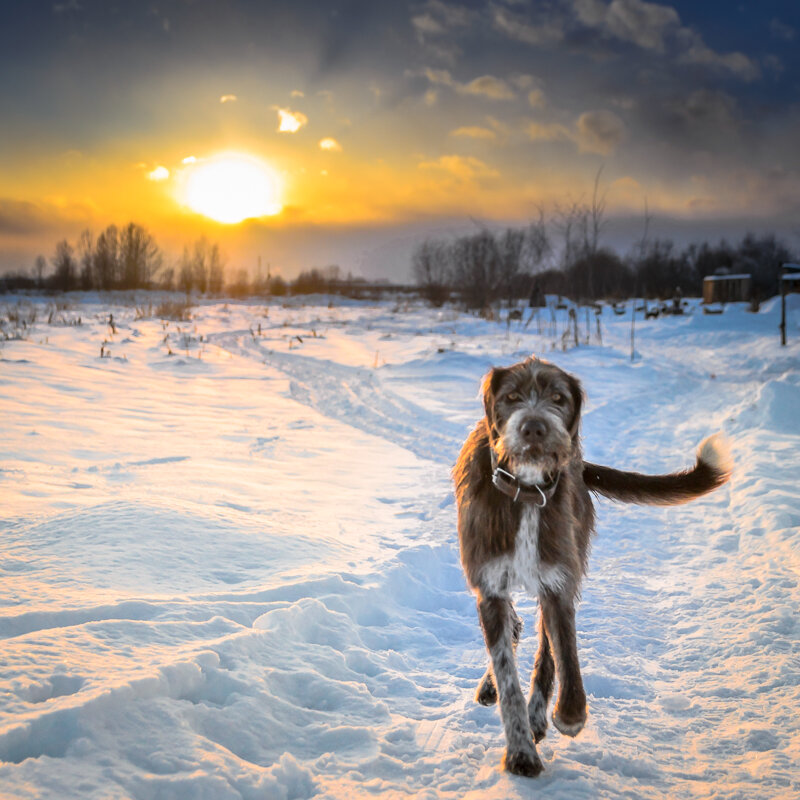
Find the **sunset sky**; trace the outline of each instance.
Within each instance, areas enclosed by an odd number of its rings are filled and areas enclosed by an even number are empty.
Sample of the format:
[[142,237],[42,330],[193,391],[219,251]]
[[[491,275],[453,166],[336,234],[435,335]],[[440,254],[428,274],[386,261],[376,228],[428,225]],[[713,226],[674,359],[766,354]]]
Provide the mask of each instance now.
[[[132,220],[148,226],[170,258],[201,234],[221,243],[229,265],[253,267],[259,256],[289,277],[302,268],[336,262],[347,272],[404,279],[409,247],[426,232],[442,233],[480,222],[521,222],[559,201],[588,194],[600,166],[612,218],[608,242],[622,248],[647,200],[657,232],[689,240],[772,228],[796,245],[800,221],[800,9],[795,2],[699,2],[649,3],[636,0],[565,0],[497,2],[279,2],[188,0],[24,0],[3,2],[0,47],[0,269],[30,268],[37,253],[52,254],[57,238]],[[235,218],[252,213],[264,215],[239,223]]]

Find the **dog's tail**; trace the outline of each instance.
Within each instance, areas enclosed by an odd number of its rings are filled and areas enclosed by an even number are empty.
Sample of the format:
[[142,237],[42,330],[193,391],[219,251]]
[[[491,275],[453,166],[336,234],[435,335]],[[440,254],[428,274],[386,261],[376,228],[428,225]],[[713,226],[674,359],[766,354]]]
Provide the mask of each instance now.
[[685,503],[714,490],[728,481],[731,475],[733,466],[728,443],[723,434],[717,433],[705,439],[698,448],[696,463],[692,469],[661,475],[649,475],[633,472],[628,472],[584,462],[583,477],[586,486],[592,491],[614,500],[630,503],[658,505],[669,505]]

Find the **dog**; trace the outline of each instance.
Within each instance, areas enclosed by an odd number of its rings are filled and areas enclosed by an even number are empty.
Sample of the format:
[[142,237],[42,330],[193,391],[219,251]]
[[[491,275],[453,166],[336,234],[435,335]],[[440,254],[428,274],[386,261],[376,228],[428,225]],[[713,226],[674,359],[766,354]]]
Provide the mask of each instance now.
[[[627,503],[669,505],[687,502],[722,486],[731,476],[732,466],[726,442],[720,433],[706,438],[699,447],[694,468],[665,475],[645,475],[584,462],[579,438],[584,393],[578,379],[547,361],[532,357],[506,368],[493,368],[485,377],[481,388],[485,413],[463,445],[453,473],[457,502],[460,551],[466,579],[476,596],[479,618],[491,662],[477,688],[476,701],[486,706],[498,702],[507,745],[502,765],[511,773],[534,777],[544,768],[535,746],[547,734],[547,710],[557,676],[558,694],[552,716],[553,725],[564,735],[575,737],[586,723],[587,707],[576,643],[575,606],[586,567],[595,521],[592,493]],[[524,698],[514,657],[522,626],[512,604],[510,592],[520,587],[537,596],[539,605],[538,646],[528,701]]]

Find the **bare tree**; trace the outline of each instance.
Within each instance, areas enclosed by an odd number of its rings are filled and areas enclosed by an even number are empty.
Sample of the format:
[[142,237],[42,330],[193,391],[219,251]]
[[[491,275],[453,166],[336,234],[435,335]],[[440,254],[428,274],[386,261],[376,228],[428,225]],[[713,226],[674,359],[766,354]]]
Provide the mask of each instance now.
[[129,223],[122,231],[119,244],[119,254],[122,271],[121,288],[128,289],[149,287],[152,281],[162,264],[162,257],[159,249],[153,237],[144,227],[134,223]]
[[79,278],[81,290],[90,290],[94,285],[93,267],[94,259],[94,244],[93,237],[90,230],[86,229],[80,235],[77,245],[78,259],[80,267],[80,274]]
[[191,293],[194,287],[194,278],[193,263],[189,253],[188,247],[184,245],[182,256],[179,263],[178,278],[178,284],[177,288],[187,294]]
[[462,237],[455,242],[452,249],[455,282],[467,307],[481,309],[489,305],[500,296],[503,290],[501,262],[501,258],[497,242],[490,231],[484,230],[479,233],[469,236]]
[[44,281],[44,274],[47,267],[47,263],[45,257],[41,254],[36,257],[34,264],[34,273],[37,285],[37,288],[42,289]]
[[224,266],[218,244],[214,243],[209,248],[207,256],[208,260],[208,289],[211,294],[221,294],[223,287],[223,270]]
[[119,284],[121,278],[120,271],[119,242],[118,228],[114,225],[110,225],[98,236],[94,249],[93,266],[95,289],[110,290]]
[[530,223],[526,229],[523,249],[520,257],[521,261],[521,270],[531,274],[540,271],[546,260],[552,253],[552,243],[548,232],[543,208],[539,208],[539,216],[537,220]]
[[209,246],[206,237],[202,237],[195,242],[191,268],[194,288],[198,290],[201,294],[205,294],[208,289],[208,252]]
[[512,297],[514,281],[521,269],[522,255],[526,239],[525,230],[517,228],[508,228],[497,238],[498,262],[499,271],[498,280],[503,293],[508,301]]
[[412,273],[424,297],[434,306],[441,306],[447,298],[452,277],[451,273],[450,254],[448,246],[444,242],[433,240],[425,240],[418,245],[412,256]]
[[69,291],[75,288],[77,268],[73,248],[66,239],[57,243],[54,257],[52,261],[54,268],[53,284],[56,289],[63,291]]
[[605,215],[606,207],[606,192],[600,194],[599,189],[600,180],[604,166],[603,164],[598,170],[595,177],[591,205],[589,211],[589,227],[587,245],[587,250],[590,255],[596,254],[599,244],[600,236],[606,225]]
[[569,200],[563,203],[557,202],[554,208],[554,226],[562,241],[561,266],[566,268],[585,252],[588,245],[589,208],[579,200]]

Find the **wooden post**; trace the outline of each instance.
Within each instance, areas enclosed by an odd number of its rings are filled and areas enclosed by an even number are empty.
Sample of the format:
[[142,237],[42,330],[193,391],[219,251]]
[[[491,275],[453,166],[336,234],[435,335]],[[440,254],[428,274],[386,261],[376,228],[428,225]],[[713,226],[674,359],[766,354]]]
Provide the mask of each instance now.
[[787,282],[783,279],[786,269],[782,264],[780,274],[781,307],[781,320],[780,324],[781,336],[781,345],[786,346],[786,292],[785,288]]
[[792,263],[782,263],[779,278],[780,285],[781,301],[781,321],[779,326],[781,331],[781,345],[785,346],[787,342],[786,331],[786,295],[788,291],[789,281],[785,278],[791,274],[793,283],[800,282],[800,264]]

